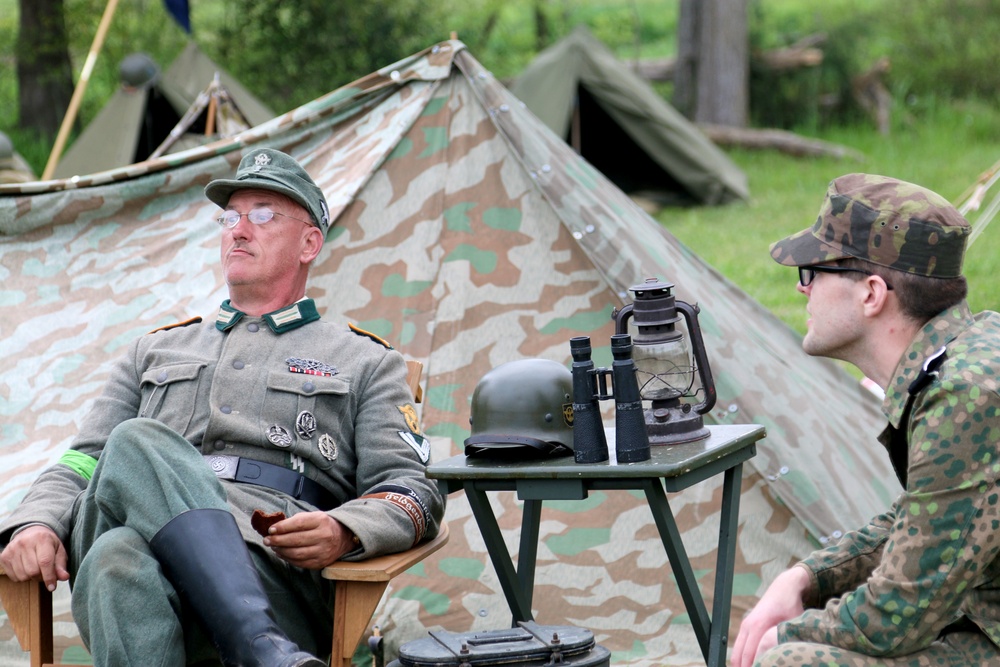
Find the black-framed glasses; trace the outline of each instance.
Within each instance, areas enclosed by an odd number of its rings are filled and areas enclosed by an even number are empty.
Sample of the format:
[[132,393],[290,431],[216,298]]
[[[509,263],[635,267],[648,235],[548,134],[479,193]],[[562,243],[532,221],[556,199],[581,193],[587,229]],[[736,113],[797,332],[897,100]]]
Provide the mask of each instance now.
[[[804,287],[809,286],[813,281],[817,273],[859,273],[870,276],[877,275],[872,272],[861,269],[852,268],[833,265],[811,265],[798,267],[800,284]],[[886,285],[887,289],[892,290],[892,286],[883,280]]]
[[223,211],[215,220],[222,227],[228,229],[234,228],[245,215],[253,225],[263,225],[269,222],[277,215],[279,215],[308,224],[312,224],[311,221],[301,219],[287,214],[275,212],[267,208],[254,208],[247,213],[243,214],[231,209]]

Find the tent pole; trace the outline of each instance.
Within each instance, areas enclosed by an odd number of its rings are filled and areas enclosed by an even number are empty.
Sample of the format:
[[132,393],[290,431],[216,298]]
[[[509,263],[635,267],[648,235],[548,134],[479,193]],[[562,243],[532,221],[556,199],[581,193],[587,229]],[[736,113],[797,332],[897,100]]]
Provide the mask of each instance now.
[[204,136],[209,137],[215,130],[215,117],[217,110],[217,102],[220,91],[220,80],[219,73],[216,71],[211,87],[210,85],[211,90],[206,120]]
[[571,146],[578,155],[582,155],[581,134],[581,117],[579,99],[578,94],[574,100],[573,111],[571,125]]
[[88,84],[98,54],[101,48],[119,0],[109,0],[105,10],[73,95],[42,176],[42,180],[49,180],[60,157],[79,108],[82,97]]

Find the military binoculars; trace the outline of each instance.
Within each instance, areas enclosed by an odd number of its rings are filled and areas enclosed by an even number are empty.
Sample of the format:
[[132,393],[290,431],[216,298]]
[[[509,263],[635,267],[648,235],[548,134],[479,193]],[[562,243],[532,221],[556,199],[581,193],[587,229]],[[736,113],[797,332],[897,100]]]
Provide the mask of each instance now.
[[[649,460],[650,447],[632,352],[632,342],[629,334],[616,334],[611,337],[613,362],[611,369],[596,367],[591,358],[592,352],[590,337],[575,337],[570,340],[572,358],[573,400],[574,419],[573,428],[574,455],[577,463],[597,463],[609,460],[609,451],[601,416],[600,401],[613,399],[615,403],[615,450],[617,463],[631,463]],[[611,391],[607,383],[611,377]]]

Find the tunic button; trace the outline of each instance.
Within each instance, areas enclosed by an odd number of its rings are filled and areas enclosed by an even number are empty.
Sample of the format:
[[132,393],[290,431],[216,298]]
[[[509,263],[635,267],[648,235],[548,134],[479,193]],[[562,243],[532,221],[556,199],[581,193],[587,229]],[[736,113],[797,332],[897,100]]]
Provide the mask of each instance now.
[[244,362],[237,360],[232,363],[234,369],[238,370],[242,370],[245,366]]
[[162,371],[157,377],[157,382],[161,382],[161,383],[166,381],[168,377],[168,375],[166,371]]
[[303,390],[308,393],[314,392],[315,388],[315,387],[314,383],[310,382],[305,382],[303,385]]
[[225,445],[224,441],[220,440],[216,440],[213,444],[214,449],[217,450],[221,451],[221,450],[225,449]]
[[231,414],[232,410],[231,406],[225,405],[220,408],[221,412],[224,414]]
[[247,327],[248,331],[252,333],[256,333],[259,329],[259,325],[256,323],[250,323]]

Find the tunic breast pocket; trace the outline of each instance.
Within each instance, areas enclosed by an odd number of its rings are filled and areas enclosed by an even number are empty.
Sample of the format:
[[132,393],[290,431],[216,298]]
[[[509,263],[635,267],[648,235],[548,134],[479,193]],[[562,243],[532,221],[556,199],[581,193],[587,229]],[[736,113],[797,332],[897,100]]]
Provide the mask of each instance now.
[[153,367],[146,370],[141,376],[141,404],[139,416],[155,419],[163,423],[181,435],[186,435],[199,403],[200,375],[207,364],[203,362],[192,362]]
[[267,392],[261,417],[261,427],[267,440],[276,447],[288,450],[292,454],[308,460],[319,468],[328,469],[334,466],[340,454],[340,445],[353,439],[353,426],[350,415],[349,383],[343,378],[272,372],[267,376]]

